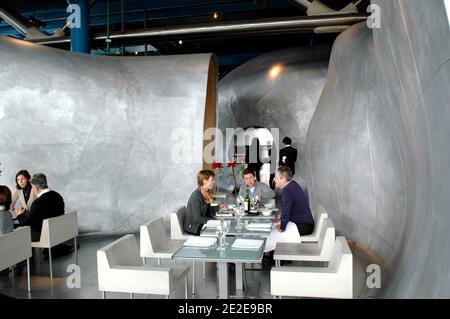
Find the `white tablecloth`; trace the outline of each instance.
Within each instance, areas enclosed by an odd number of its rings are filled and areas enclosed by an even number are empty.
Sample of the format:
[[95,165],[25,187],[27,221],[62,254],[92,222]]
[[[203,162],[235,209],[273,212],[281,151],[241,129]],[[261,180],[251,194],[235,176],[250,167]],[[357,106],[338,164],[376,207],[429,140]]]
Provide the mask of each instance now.
[[268,252],[274,250],[277,242],[285,242],[300,243],[300,235],[298,231],[298,229],[295,223],[289,222],[288,223],[284,232],[278,232],[274,227],[271,231],[266,241],[265,252]]

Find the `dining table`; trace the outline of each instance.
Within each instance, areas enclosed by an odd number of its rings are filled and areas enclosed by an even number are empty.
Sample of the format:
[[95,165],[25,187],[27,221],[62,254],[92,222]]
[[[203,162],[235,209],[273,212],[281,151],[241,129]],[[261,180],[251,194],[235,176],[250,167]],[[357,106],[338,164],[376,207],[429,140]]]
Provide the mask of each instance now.
[[[246,239],[228,236],[225,239],[225,247],[219,247],[218,241],[213,244],[208,244],[208,246],[191,246],[187,242],[171,257],[175,260],[179,260],[209,262],[216,262],[218,266],[218,273],[219,299],[229,299],[228,273],[228,264],[231,263],[235,264],[236,280],[236,290],[243,290],[243,279],[244,273],[243,266],[247,263],[261,263],[263,258],[265,243],[265,238],[259,239]],[[241,245],[236,245],[238,241]],[[204,237],[205,241],[209,238]],[[198,237],[195,241],[199,242]]]

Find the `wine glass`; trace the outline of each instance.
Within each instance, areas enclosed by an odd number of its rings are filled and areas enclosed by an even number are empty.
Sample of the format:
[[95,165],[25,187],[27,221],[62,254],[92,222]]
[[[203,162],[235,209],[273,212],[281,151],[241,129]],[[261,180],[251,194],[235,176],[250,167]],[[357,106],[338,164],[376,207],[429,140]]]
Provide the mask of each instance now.
[[225,239],[228,232],[228,225],[229,225],[228,221],[224,221],[222,218],[220,225],[219,224],[216,228],[216,234],[218,238],[218,248],[219,250],[223,250],[226,248],[227,244]]
[[218,250],[223,250],[225,248],[224,243],[224,229],[222,225],[218,225],[216,228],[216,235],[218,239]]
[[255,208],[257,208],[261,200],[261,199],[260,195],[255,195],[254,198],[255,202],[254,206],[255,204]]
[[255,210],[258,202],[258,195],[253,195],[255,196],[250,196],[250,203],[251,207],[250,208],[251,210]]

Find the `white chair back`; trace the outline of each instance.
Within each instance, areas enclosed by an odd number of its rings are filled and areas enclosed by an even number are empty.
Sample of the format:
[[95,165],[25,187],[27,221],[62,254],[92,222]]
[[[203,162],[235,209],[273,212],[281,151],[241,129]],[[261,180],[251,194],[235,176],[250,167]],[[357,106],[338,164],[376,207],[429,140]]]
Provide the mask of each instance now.
[[185,206],[181,206],[176,209],[175,212],[171,213],[171,239],[180,240],[187,239],[190,235],[184,232],[183,228],[186,211],[186,207]]
[[142,259],[140,258],[136,239],[134,235],[129,234],[98,250],[97,253],[100,263],[100,260],[105,263],[104,266],[110,269],[116,266],[142,266]]
[[17,263],[27,259],[32,256],[31,242],[31,231],[29,226],[18,228],[11,232],[6,234],[0,235],[0,271],[12,266]]
[[[303,236],[300,237],[300,241],[303,242],[318,242],[319,240],[320,235],[325,225],[325,220],[329,218],[327,218],[328,214],[316,210],[315,213],[317,217],[318,218],[314,218],[315,223],[313,233],[309,235]],[[316,212],[321,212],[319,213]]]
[[321,255],[331,257],[333,248],[334,247],[335,237],[335,228],[333,223],[331,219],[328,218],[324,220],[324,226],[322,227],[318,242],[321,253]]
[[318,205],[313,211],[313,218],[316,224],[318,222],[320,218],[328,218],[328,214],[324,207],[322,205]]
[[[352,258],[352,254],[347,242],[346,238],[342,236],[337,236],[329,264],[328,268],[332,269],[335,272],[339,272],[340,269],[348,269],[352,270],[352,264],[353,266]],[[350,271],[351,277],[352,275],[352,271]]]
[[42,226],[40,241],[40,247],[53,247],[68,240],[72,239],[78,235],[78,231],[77,212],[71,212],[63,215],[51,218],[45,219]]
[[141,256],[144,257],[148,256],[148,253],[156,253],[163,250],[167,245],[169,239],[165,230],[162,217],[140,226],[140,242]]

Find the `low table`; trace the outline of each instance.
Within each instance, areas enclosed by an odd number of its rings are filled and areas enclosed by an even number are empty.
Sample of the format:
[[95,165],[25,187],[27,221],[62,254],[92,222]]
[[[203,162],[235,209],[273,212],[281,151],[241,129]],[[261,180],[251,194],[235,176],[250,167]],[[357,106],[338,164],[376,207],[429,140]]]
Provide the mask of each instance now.
[[232,237],[227,237],[226,239],[227,247],[223,250],[218,250],[217,244],[213,246],[205,248],[187,246],[183,246],[171,257],[176,260],[182,260],[208,262],[217,262],[219,271],[219,298],[224,299],[229,299],[228,274],[228,263],[234,263],[236,270],[236,289],[243,289],[243,265],[246,263],[261,263],[264,254],[265,240],[258,250],[244,249],[236,249],[231,247],[236,238]]

